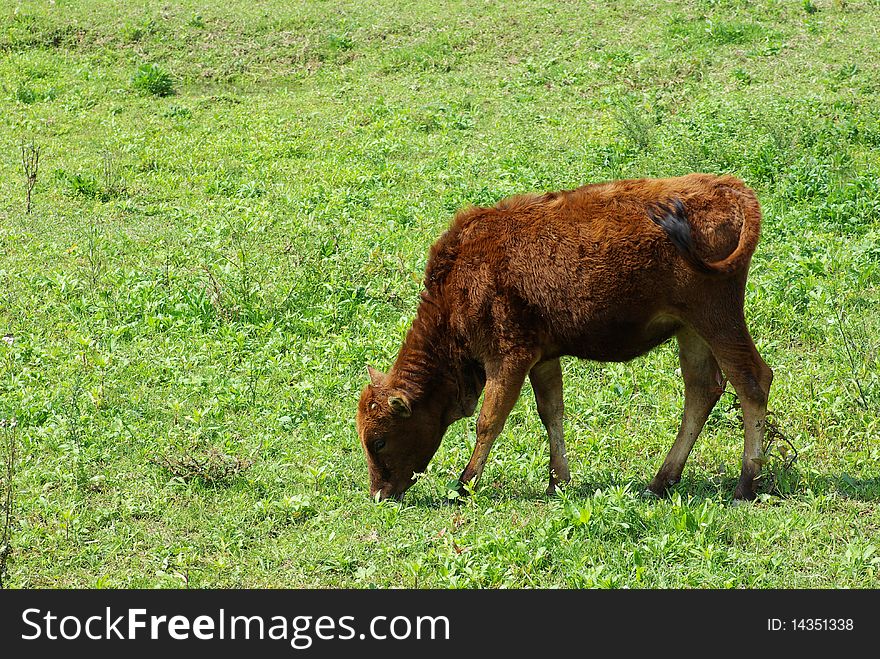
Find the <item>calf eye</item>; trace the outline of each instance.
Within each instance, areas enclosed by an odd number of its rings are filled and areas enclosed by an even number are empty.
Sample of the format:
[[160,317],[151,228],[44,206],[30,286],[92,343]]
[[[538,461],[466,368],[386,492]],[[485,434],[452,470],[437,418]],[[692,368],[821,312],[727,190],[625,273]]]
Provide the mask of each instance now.
[[377,439],[373,444],[373,449],[374,451],[378,451],[382,449],[385,445],[385,440],[381,439]]

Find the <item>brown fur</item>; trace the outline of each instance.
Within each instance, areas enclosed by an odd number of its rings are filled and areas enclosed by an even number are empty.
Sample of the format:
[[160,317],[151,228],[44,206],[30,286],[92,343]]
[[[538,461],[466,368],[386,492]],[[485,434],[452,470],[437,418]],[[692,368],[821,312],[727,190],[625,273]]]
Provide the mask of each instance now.
[[691,448],[720,392],[725,372],[743,403],[746,439],[737,498],[753,498],[772,372],[756,351],[743,318],[743,301],[748,267],[760,233],[760,208],[754,193],[735,177],[694,174],[677,178],[615,181],[541,195],[522,195],[501,201],[494,207],[464,209],[430,249],[421,304],[397,359],[386,376],[370,368],[371,383],[361,392],[356,423],[369,465],[371,494],[380,497],[401,496],[434,455],[447,427],[458,418],[471,415],[485,387],[474,454],[460,478],[462,484],[479,479],[491,446],[528,376],[531,380],[551,443],[550,490],[569,477],[562,433],[562,383],[558,357],[566,355],[601,361],[629,361],[674,336],[678,338],[685,391],[685,410],[677,439],[649,489],[658,495],[678,479]]

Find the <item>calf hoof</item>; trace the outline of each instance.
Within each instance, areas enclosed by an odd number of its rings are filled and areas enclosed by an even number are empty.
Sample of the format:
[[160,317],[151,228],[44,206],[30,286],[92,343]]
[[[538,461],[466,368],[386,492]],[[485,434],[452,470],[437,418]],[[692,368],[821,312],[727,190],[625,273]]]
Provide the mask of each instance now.
[[559,487],[565,483],[562,482],[558,483],[551,481],[545,491],[545,496],[554,496],[561,488]]
[[748,471],[744,469],[737,484],[734,494],[734,500],[749,501],[756,499],[756,481],[757,475],[752,471]]
[[670,487],[671,487],[678,483],[680,479],[664,478],[655,477],[647,487],[646,492],[649,492],[658,498],[662,498],[666,496]]
[[471,496],[472,488],[470,489],[465,486],[465,484],[460,483],[456,491],[458,495],[457,500],[461,500],[467,498]]
[[743,487],[742,485],[738,485],[734,494],[734,503],[738,504],[750,502],[756,498],[756,494],[754,490],[754,486]]
[[446,500],[448,504],[460,503],[470,495],[470,491],[465,486],[460,479],[457,479],[446,482],[445,489]]
[[564,488],[570,481],[570,476],[564,478],[560,478],[551,476],[549,484],[545,492],[546,496],[551,496],[555,494],[560,490]]
[[661,497],[656,493],[648,487],[642,492],[640,496],[643,500],[659,500]]

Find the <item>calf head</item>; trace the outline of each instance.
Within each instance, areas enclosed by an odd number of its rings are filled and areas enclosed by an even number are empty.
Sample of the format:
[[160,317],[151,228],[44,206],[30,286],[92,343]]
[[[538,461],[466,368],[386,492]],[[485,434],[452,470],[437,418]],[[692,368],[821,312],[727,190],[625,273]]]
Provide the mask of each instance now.
[[443,422],[442,416],[430,400],[414,400],[410,393],[390,382],[388,376],[368,366],[371,382],[363,390],[360,397],[356,419],[358,433],[368,464],[371,496],[381,499],[390,498],[400,499],[405,491],[414,483],[414,474],[423,472],[438,448],[448,424]]

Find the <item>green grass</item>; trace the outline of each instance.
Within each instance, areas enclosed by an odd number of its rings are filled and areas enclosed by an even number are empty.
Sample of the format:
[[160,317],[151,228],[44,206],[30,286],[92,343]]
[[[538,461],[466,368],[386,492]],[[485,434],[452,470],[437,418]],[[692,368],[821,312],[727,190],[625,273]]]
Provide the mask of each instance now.
[[[16,587],[768,587],[877,587],[880,574],[880,368],[880,58],[876,46],[880,2],[777,2],[586,3],[338,2],[125,3],[119,0],[6,3],[0,12],[0,331],[14,339],[0,342],[0,418],[16,417],[19,451],[8,583]],[[731,506],[743,441],[737,413],[726,397],[713,413],[670,500],[651,502],[638,497],[672,444],[683,402],[674,344],[625,365],[565,361],[566,434],[574,480],[562,496],[544,497],[548,448],[528,386],[497,442],[476,495],[463,505],[446,505],[445,483],[458,475],[472,451],[474,419],[453,426],[426,474],[401,504],[371,502],[353,418],[367,363],[388,367],[415,312],[427,250],[458,208],[523,192],[551,190],[620,177],[680,175],[690,171],[733,172],[757,190],[766,213],[763,236],[752,267],[745,311],[759,348],[776,373],[770,404],[776,422],[799,452],[793,468],[772,457],[756,504]],[[33,139],[42,149],[33,213],[26,215],[19,144]],[[142,93],[135,81],[144,61],[156,65],[173,94]]]
[[156,96],[167,96],[173,93],[173,81],[170,75],[156,64],[142,64],[137,70],[132,80],[132,86],[147,94],[152,94]]

